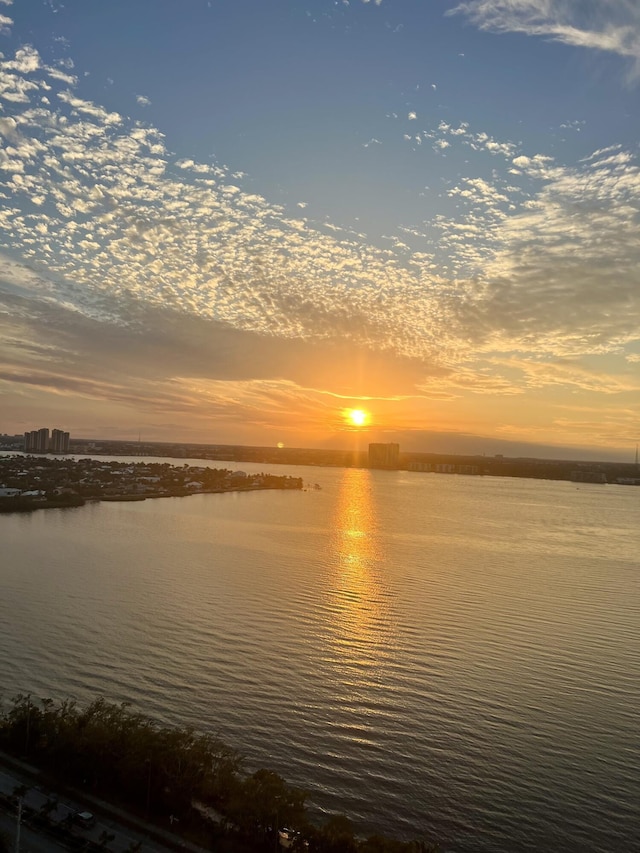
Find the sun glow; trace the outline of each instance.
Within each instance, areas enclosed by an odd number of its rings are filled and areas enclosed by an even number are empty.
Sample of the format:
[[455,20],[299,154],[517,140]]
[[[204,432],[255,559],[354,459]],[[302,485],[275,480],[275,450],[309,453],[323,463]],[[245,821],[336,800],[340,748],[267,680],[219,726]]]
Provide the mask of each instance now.
[[347,409],[344,413],[345,419],[349,425],[357,427],[365,426],[370,421],[370,414],[366,411],[362,409]]

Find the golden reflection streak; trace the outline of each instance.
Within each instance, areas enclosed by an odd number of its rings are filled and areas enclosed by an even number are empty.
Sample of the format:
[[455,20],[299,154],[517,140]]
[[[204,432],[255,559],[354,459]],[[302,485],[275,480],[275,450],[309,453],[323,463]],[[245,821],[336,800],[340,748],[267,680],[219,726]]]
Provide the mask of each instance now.
[[331,604],[337,658],[340,665],[351,668],[377,668],[386,657],[389,644],[388,592],[381,581],[379,570],[383,557],[381,540],[375,505],[371,472],[363,469],[345,469],[336,503],[333,541],[335,574],[332,579]]

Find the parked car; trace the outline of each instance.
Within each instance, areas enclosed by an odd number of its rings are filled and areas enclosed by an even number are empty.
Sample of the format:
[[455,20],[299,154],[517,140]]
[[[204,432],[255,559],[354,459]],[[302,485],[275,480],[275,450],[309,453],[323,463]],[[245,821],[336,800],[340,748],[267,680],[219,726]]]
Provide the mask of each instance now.
[[95,825],[96,821],[95,815],[88,811],[82,811],[74,813],[73,818],[73,822],[77,825],[84,828],[89,828]]

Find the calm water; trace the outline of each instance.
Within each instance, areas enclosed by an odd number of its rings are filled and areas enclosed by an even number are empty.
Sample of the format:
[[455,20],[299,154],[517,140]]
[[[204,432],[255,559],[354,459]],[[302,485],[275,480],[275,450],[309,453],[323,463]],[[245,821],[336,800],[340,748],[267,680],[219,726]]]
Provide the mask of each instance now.
[[[248,756],[248,766],[268,766],[310,790],[316,810],[348,812],[362,831],[378,830],[411,838],[424,832],[458,853],[532,851],[639,851],[640,803],[640,488],[354,470],[283,467],[274,470],[320,482],[322,491],[206,495],[129,504],[107,503],[0,518],[0,684],[6,697],[25,690],[40,696],[124,699],[161,720],[216,731]],[[251,471],[269,467],[219,464]]]

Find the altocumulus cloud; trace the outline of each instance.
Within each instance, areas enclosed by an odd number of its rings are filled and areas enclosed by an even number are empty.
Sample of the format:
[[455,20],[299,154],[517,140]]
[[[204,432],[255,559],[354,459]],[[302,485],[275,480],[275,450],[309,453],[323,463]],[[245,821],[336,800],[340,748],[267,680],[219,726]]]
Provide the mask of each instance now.
[[[503,167],[490,178],[469,174],[448,190],[465,208],[456,221],[439,218],[436,251],[448,258],[446,278],[429,253],[414,253],[399,239],[388,249],[369,244],[364,237],[287,215],[285,209],[246,189],[223,166],[172,156],[159,130],[80,97],[75,76],[44,64],[35,49],[26,45],[0,65],[1,133],[0,166],[1,222],[4,250],[23,259],[30,269],[9,263],[4,266],[6,312],[14,318],[5,335],[14,342],[39,330],[70,369],[80,352],[92,353],[105,384],[86,392],[108,391],[118,384],[114,375],[100,367],[102,351],[126,353],[153,376],[153,363],[176,376],[265,381],[274,376],[305,384],[328,380],[316,365],[324,362],[339,376],[345,346],[379,355],[403,365],[414,388],[424,376],[453,389],[476,385],[483,393],[511,393],[516,385],[499,374],[504,362],[488,360],[474,372],[473,361],[484,353],[528,353],[558,358],[617,351],[640,337],[640,311],[637,272],[640,250],[640,173],[635,155],[619,148],[602,150],[572,167],[462,125],[440,123],[417,134],[440,150],[463,145]],[[490,24],[490,9],[524,15],[527,3],[468,3],[458,8]],[[44,354],[14,347],[20,375]],[[541,373],[510,363],[522,372],[519,381],[539,386]],[[318,356],[306,374],[299,367],[304,347]],[[553,382],[575,383],[576,372],[554,369]],[[249,344],[262,358],[244,356]],[[66,373],[59,387],[70,388]]]
[[319,340],[348,337],[365,344],[415,356],[426,352],[436,339],[427,320],[443,310],[437,299],[438,281],[421,259],[398,259],[390,252],[311,227],[305,219],[287,218],[281,208],[241,189],[221,167],[171,157],[158,130],[128,120],[80,97],[42,65],[31,48],[28,65],[22,55],[4,63],[0,80],[2,97],[13,109],[0,128],[6,143],[2,151],[3,186],[6,203],[0,214],[6,249],[18,250],[32,266],[45,265],[50,278],[56,278],[66,298],[73,298],[78,309],[90,313],[107,298],[116,300],[124,294],[263,334]]

